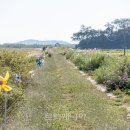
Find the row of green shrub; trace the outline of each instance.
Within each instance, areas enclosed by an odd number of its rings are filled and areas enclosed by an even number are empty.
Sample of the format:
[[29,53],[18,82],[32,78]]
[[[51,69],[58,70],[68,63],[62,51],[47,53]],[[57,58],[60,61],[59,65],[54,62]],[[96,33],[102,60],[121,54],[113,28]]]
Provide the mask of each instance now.
[[[30,80],[29,70],[30,71],[33,67],[34,69],[34,64],[35,58],[28,58],[26,53],[24,51],[14,50],[16,51],[8,50],[0,50],[0,75],[3,76],[5,75],[6,71],[9,71],[10,77],[8,83],[8,85],[12,87],[13,88],[11,92],[8,93],[8,112],[11,112],[13,106],[14,108],[15,104],[15,103],[23,98],[23,93],[26,87],[27,87]],[[2,92],[0,95],[0,117],[4,116],[3,115],[4,109],[4,96]],[[14,80],[14,74],[19,74],[20,73],[22,82],[15,83]]]
[[66,54],[66,58],[71,60],[80,70],[89,71],[93,71],[101,66],[102,66],[103,63],[105,58],[105,55],[102,55],[98,53],[93,53],[89,54],[89,53],[85,55],[86,54],[75,52],[77,51],[72,50],[70,51]]
[[127,57],[119,57],[110,55],[97,52],[96,51],[91,53],[87,53],[85,54],[81,52],[77,52],[76,50],[69,50],[66,55],[66,59],[68,59],[72,61],[79,69],[87,72],[91,72],[92,75],[97,82],[98,83],[105,84],[109,92],[110,91],[118,89],[122,90],[127,92],[130,88],[130,59]]

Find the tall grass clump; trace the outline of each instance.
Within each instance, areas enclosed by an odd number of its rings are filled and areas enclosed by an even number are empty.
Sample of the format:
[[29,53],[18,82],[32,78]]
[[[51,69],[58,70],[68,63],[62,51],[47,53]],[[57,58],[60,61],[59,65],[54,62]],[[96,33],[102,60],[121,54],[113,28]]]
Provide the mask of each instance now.
[[84,67],[86,63],[85,59],[81,54],[77,53],[78,54],[73,54],[71,58],[70,58],[73,62],[80,70],[84,70]]
[[70,52],[69,50],[66,54],[66,59],[70,59],[71,57],[74,53],[74,51],[72,49]]
[[101,66],[104,61],[105,55],[98,53],[86,54],[84,54],[77,52],[72,51],[74,52],[70,52],[66,55],[66,59],[70,59],[80,70],[89,71],[93,71],[99,67]]
[[104,61],[105,55],[96,53],[92,53],[94,54],[86,55],[85,60],[86,58],[86,64],[84,70],[89,71],[93,71],[101,66]]

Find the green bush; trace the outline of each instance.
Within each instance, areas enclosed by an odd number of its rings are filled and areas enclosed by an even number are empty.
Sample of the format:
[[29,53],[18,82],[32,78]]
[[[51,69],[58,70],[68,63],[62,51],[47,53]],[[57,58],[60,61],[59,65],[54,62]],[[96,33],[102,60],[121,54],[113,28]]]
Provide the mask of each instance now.
[[80,70],[84,70],[85,63],[85,59],[80,55],[77,56],[73,58],[73,62]]
[[48,54],[48,57],[51,57],[52,55],[52,53],[50,51]]
[[[9,71],[10,77],[9,82],[8,80],[9,87],[10,85],[13,89],[8,95],[8,111],[14,110],[12,108],[16,102],[22,99],[23,99],[23,94],[24,90],[27,86],[29,82],[30,76],[29,77],[29,72],[34,66],[34,64],[35,58],[28,58],[26,53],[23,51],[15,50],[17,51],[7,50],[0,50],[0,75],[3,76],[5,75],[6,71]],[[16,84],[15,82],[14,84],[14,78],[13,74],[17,74],[19,73],[21,74],[21,78],[22,82]],[[4,97],[2,93],[0,96],[0,109],[1,113],[0,115],[2,118],[3,110],[3,105]]]
[[86,54],[82,54],[72,51],[71,51],[67,53],[66,58],[71,60],[80,70],[89,71],[94,71],[96,69],[100,66],[101,66],[104,61],[105,55],[101,54],[94,53],[92,54],[88,54],[84,55]]
[[128,72],[128,67],[127,69],[128,63],[126,58],[118,58],[114,57],[113,59],[112,57],[105,60],[105,61],[104,65],[98,69],[94,71],[94,75],[95,79],[98,83],[102,83],[106,85],[109,91],[110,90],[114,90],[119,89],[125,91],[123,90],[127,90],[130,89],[130,84]]
[[123,57],[111,56],[109,55],[96,52],[91,52],[83,53],[83,51],[76,52],[78,51],[75,50],[70,50],[72,51],[68,51],[65,58],[70,60],[81,70],[89,72],[92,72],[95,80],[99,83],[104,84],[108,87],[106,88],[111,91],[112,90],[120,89],[122,91],[126,91],[126,92],[130,90],[130,59],[127,57]]
[[101,66],[104,61],[104,57],[106,57],[102,54],[98,54],[94,53],[95,54],[87,55],[86,60],[86,64],[84,70],[89,71],[93,71]]

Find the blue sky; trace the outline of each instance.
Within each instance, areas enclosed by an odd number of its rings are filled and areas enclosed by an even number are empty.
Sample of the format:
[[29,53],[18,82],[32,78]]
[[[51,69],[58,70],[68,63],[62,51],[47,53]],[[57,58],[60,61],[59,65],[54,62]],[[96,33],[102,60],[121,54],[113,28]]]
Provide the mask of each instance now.
[[117,18],[130,18],[130,0],[0,0],[0,43],[7,42],[14,42],[27,39],[51,40],[63,40],[71,42],[71,38],[72,34],[76,32],[80,29],[80,25],[92,26],[94,28],[98,29],[103,28],[103,25],[107,22],[109,22]]

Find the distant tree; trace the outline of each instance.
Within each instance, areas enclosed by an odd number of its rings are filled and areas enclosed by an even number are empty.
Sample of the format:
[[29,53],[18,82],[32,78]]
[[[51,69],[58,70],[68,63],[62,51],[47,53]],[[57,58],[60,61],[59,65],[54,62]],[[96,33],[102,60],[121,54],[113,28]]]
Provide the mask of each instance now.
[[111,48],[117,49],[115,48],[122,49],[123,47],[124,51],[124,56],[126,52],[126,47],[130,46],[129,44],[125,44],[129,41],[130,43],[130,36],[129,38],[130,32],[130,19],[117,19],[111,22],[106,24],[104,30],[96,30],[91,28],[90,26],[86,27],[85,25],[81,25],[79,32],[72,34],[74,35],[70,38],[75,41],[79,41],[79,44],[75,47],[80,48],[96,48],[96,47],[105,49],[109,48],[113,49]]
[[114,25],[113,24],[108,22],[109,23],[105,24],[106,29],[105,30],[105,34],[107,37],[112,35],[114,32]]
[[115,29],[121,31],[123,35],[124,41],[124,55],[126,55],[126,49],[127,47],[126,42],[126,38],[127,30],[130,26],[130,19],[122,18],[124,19],[117,19],[112,22],[112,24],[113,24]]
[[90,27],[85,27],[85,25],[81,25],[80,31],[76,33],[74,33],[72,37],[71,37],[73,41],[80,41],[88,38],[90,34],[91,27],[89,26]]
[[55,47],[59,47],[60,45],[60,43],[56,43],[55,46]]

